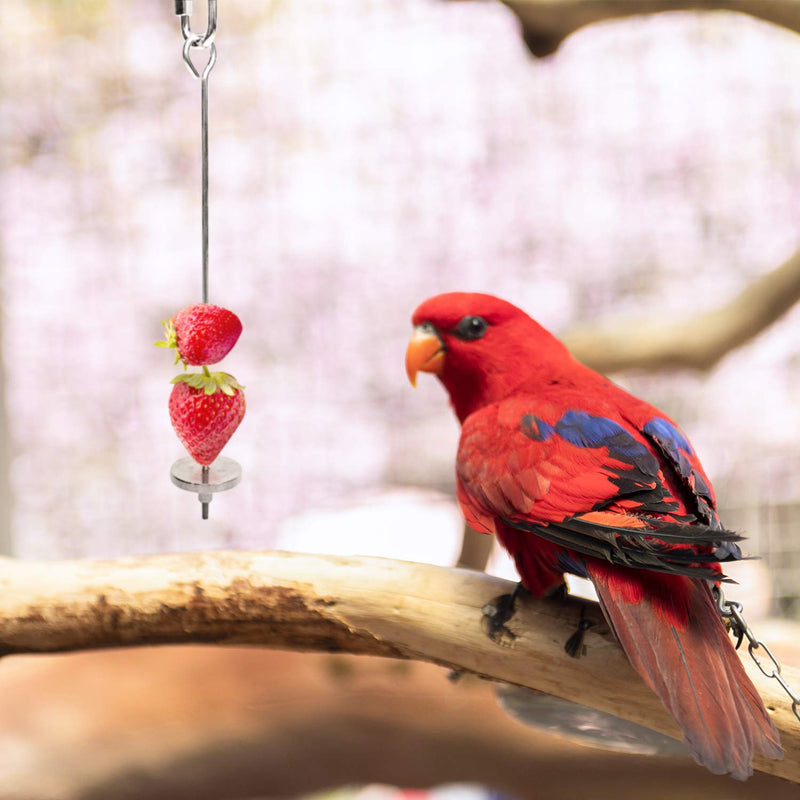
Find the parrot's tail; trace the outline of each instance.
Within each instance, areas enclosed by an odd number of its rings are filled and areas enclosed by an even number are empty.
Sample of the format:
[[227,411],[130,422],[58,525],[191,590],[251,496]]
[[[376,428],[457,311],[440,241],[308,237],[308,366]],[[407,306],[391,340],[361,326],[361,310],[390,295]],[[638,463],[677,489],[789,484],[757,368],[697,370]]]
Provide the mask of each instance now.
[[[754,686],[745,672],[717,610],[708,583],[679,576],[656,576],[659,583],[670,582],[654,597],[649,576],[596,563],[590,570],[604,613],[632,664],[662,701],[681,727],[688,747],[695,760],[717,774],[729,774],[742,781],[752,774],[752,759],[756,749],[769,758],[780,759],[783,755],[778,735]],[[669,598],[682,597],[679,609]]]

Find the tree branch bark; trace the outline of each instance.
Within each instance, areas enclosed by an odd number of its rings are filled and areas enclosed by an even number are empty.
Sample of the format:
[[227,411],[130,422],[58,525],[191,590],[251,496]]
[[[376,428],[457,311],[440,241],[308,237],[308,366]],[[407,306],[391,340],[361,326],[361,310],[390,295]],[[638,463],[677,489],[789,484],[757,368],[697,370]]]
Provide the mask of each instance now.
[[[484,635],[481,624],[484,603],[511,590],[510,582],[474,572],[372,558],[224,551],[98,561],[28,562],[0,559],[0,654],[48,652],[119,646],[177,643],[251,644],[277,648],[367,654],[422,660],[543,691],[614,714],[675,737],[678,733],[674,722],[629,665],[594,605],[575,601],[530,601],[523,604],[509,625],[516,637],[508,648],[496,645]],[[781,689],[749,669],[781,734],[787,757],[781,762],[757,760],[756,769],[800,783],[800,728]],[[582,608],[597,624],[586,634],[587,656],[573,660],[564,651],[564,642],[573,633]],[[800,687],[799,671],[786,669],[788,682]]]
[[617,322],[605,328],[599,326],[571,331],[564,336],[564,341],[577,358],[598,371],[608,373],[628,369],[646,369],[650,371],[681,368],[707,371],[721,360],[725,355],[753,338],[771,325],[800,300],[800,251],[780,266],[749,284],[732,300],[717,308],[674,323],[640,319]]
[[794,0],[593,0],[589,3],[584,0],[500,0],[511,9],[521,22],[524,41],[532,54],[538,57],[543,57],[554,53],[567,37],[582,27],[606,20],[671,11],[731,11],[746,14],[786,28],[795,32],[800,32],[800,5]]

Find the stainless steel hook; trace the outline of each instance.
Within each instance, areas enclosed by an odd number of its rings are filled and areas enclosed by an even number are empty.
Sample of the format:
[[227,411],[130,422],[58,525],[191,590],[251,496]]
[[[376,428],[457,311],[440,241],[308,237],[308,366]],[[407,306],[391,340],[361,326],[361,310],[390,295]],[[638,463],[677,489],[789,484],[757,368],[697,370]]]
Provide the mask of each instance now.
[[209,56],[206,65],[201,73],[192,61],[191,53],[191,49],[195,47],[203,47],[203,45],[199,44],[200,38],[199,34],[194,34],[194,38],[187,39],[184,43],[183,50],[183,59],[192,74],[197,78],[205,82],[211,70],[216,63],[217,53],[216,45],[212,42],[210,46]]
[[190,18],[193,10],[193,0],[175,0],[175,13],[180,16],[182,34],[185,42],[190,42],[189,47],[209,48],[212,44],[217,30],[217,0],[208,0],[207,28],[203,35],[195,33],[191,30]]

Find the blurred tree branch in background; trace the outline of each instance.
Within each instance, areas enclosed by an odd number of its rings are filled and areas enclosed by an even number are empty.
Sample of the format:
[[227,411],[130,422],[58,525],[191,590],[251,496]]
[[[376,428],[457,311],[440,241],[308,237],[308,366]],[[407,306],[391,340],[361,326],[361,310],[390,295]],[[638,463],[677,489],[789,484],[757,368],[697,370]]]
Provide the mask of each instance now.
[[794,0],[590,0],[500,0],[514,12],[521,22],[524,41],[531,53],[538,57],[547,56],[555,52],[566,38],[579,29],[594,23],[637,15],[686,10],[699,11],[731,11],[746,14],[786,28],[795,32],[800,32],[800,5]]
[[578,359],[601,372],[608,373],[628,369],[644,369],[652,371],[664,369],[685,369],[708,370],[727,354],[759,334],[786,313],[800,298],[800,251],[779,267],[755,280],[730,301],[718,307],[682,320],[662,320],[655,309],[647,318],[620,320],[606,327],[596,326],[573,330],[564,336],[564,340]]
[[464,529],[461,548],[456,564],[457,567],[482,571],[486,568],[493,548],[494,537],[475,531],[465,524]]
[[[0,559],[0,654],[10,654],[171,643],[254,644],[285,649],[345,652],[427,661],[564,697],[676,737],[678,729],[657,698],[636,675],[594,605],[580,601],[528,601],[521,606],[510,624],[514,637],[507,648],[492,642],[482,630],[482,607],[513,588],[509,582],[482,574],[413,563],[362,557],[313,556],[290,553],[220,551],[98,561],[26,562]],[[784,693],[754,669],[749,669],[781,734],[787,756],[781,762],[757,760],[756,769],[800,783],[800,732]],[[563,647],[583,613],[597,623],[586,635],[587,654],[578,660],[568,656]],[[799,672],[786,669],[787,681],[800,684]]]

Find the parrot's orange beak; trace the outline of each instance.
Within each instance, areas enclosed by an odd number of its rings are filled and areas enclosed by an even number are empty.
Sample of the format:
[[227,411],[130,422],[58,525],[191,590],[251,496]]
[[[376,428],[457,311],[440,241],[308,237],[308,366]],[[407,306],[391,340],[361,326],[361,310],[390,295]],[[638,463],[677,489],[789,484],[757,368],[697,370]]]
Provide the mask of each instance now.
[[427,372],[439,375],[443,369],[446,350],[443,342],[431,325],[427,323],[416,327],[407,348],[405,361],[407,375],[412,386],[416,387],[416,378],[418,371]]

